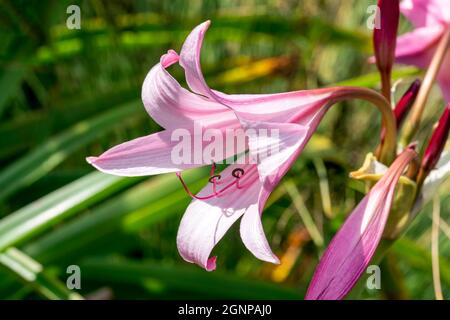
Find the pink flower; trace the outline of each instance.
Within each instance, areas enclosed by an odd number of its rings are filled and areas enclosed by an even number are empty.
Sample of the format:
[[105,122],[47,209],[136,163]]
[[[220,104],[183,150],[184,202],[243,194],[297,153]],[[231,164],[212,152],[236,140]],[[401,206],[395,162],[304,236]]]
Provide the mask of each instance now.
[[363,199],[350,215],[329,244],[316,269],[306,294],[305,299],[337,300],[345,297],[355,284],[368,265],[380,241],[392,204],[395,188],[400,177],[408,164],[417,154],[409,147],[400,154],[383,176]]
[[[115,175],[136,176],[176,172],[188,192],[194,199],[187,209],[179,227],[177,243],[180,254],[186,261],[195,263],[208,270],[214,270],[216,257],[210,258],[211,251],[234,222],[241,217],[241,237],[246,247],[259,259],[274,263],[280,262],[270,249],[261,224],[261,214],[267,198],[303,149],[325,113],[333,103],[351,94],[355,89],[342,87],[274,94],[248,95],[229,95],[210,89],[203,78],[200,65],[200,52],[205,33],[211,23],[207,21],[196,27],[188,36],[179,55],[173,50],[162,56],[160,62],[149,71],[142,88],[142,99],[147,112],[166,130],[121,144],[107,151],[100,156],[86,159],[99,170]],[[209,184],[195,197],[181,178],[181,170],[212,164],[211,161],[177,164],[172,161],[171,153],[177,142],[172,141],[171,136],[175,129],[183,128],[195,136],[197,126],[206,129],[214,129],[224,136],[227,129],[240,130],[245,129],[248,140],[244,148],[249,151],[250,158],[258,161],[242,165],[232,164],[219,176],[214,175],[214,169]],[[184,69],[187,82],[191,91],[184,89],[165,69],[178,62]],[[260,135],[260,129],[269,131],[277,129],[277,137]],[[244,151],[233,149],[218,161]],[[364,89],[358,89],[359,97],[374,94]],[[382,97],[371,96],[371,101],[386,102]],[[391,131],[395,133],[395,125],[392,120]],[[269,152],[278,149],[276,153]]]
[[[447,35],[450,25],[450,0],[404,0],[401,4],[401,12],[412,22],[416,29],[409,33],[404,34],[397,39],[396,58],[398,62],[415,66],[425,69],[429,66],[433,56],[442,37]],[[437,78],[440,86],[443,92],[444,98],[447,102],[450,102],[450,52],[448,49],[445,56]]]

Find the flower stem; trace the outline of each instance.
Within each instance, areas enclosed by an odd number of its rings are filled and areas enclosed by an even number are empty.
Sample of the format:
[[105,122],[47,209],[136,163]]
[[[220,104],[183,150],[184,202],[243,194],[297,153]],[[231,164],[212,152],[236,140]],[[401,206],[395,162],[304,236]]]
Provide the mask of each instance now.
[[396,156],[397,134],[397,127],[394,113],[388,100],[376,91],[370,89],[357,87],[338,87],[336,93],[335,100],[331,102],[333,104],[340,101],[350,99],[360,99],[365,100],[373,104],[381,112],[382,118],[382,127],[384,127],[386,131],[384,143],[378,155],[380,161],[389,166]]
[[409,119],[405,124],[401,140],[401,144],[405,146],[413,139],[418,130],[423,112],[432,87],[435,81],[446,54],[450,45],[450,28],[444,32],[424,78],[423,82],[411,111],[411,115]]
[[391,102],[391,74],[386,72],[381,72],[382,87],[381,90],[382,94],[390,104]]

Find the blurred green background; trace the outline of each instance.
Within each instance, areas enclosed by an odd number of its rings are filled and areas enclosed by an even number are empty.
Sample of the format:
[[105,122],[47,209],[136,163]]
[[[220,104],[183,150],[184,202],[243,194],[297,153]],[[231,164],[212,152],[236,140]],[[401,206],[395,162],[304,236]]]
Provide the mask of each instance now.
[[[202,51],[202,66],[208,83],[215,89],[229,93],[268,93],[344,84],[378,88],[379,80],[375,68],[366,62],[372,51],[370,30],[366,26],[367,8],[376,1],[359,0],[251,1],[226,0],[220,1],[140,1],[58,1],[0,0],[0,263],[0,299],[62,299],[83,297],[88,299],[245,298],[302,299],[322,251],[347,215],[362,197],[362,186],[348,179],[348,173],[360,166],[364,156],[377,145],[380,120],[376,110],[365,103],[355,102],[341,104],[330,111],[305,151],[270,198],[263,215],[264,227],[272,248],[283,262],[279,267],[257,260],[242,245],[237,228],[233,227],[214,251],[219,256],[217,272],[209,273],[183,261],[178,254],[175,241],[178,224],[190,200],[173,174],[139,178],[114,177],[97,172],[83,160],[86,156],[97,155],[120,142],[161,130],[145,112],[140,99],[140,87],[147,72],[169,48],[179,50],[184,39],[193,27],[207,19],[213,20]],[[430,246],[431,210],[429,205],[417,218],[405,236],[398,240],[382,263],[382,290],[363,291],[361,298],[385,299],[392,298],[433,299]],[[440,190],[442,219],[440,237],[441,282],[445,296],[450,297],[449,183]],[[421,136],[425,138],[444,106],[436,90],[429,104]],[[397,97],[421,71],[400,65],[394,73],[395,79],[404,79],[398,84]],[[81,30],[68,30],[66,9],[72,3],[81,7]],[[71,264],[81,267],[81,290],[66,289],[67,269]],[[208,169],[187,171],[186,178],[196,192],[207,182]],[[174,68],[173,75],[183,84],[182,70]],[[402,19],[401,32],[409,31],[410,25]]]

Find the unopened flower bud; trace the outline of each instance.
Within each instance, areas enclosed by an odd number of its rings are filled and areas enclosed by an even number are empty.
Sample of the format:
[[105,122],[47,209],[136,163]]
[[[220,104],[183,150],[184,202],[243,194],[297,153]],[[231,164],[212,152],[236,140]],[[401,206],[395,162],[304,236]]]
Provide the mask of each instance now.
[[420,88],[421,82],[419,79],[416,79],[410,86],[398,102],[395,107],[394,112],[396,120],[397,128],[401,128],[400,127],[403,121],[406,117],[417,96],[418,92]]
[[399,0],[379,0],[378,4],[380,16],[380,27],[374,29],[373,38],[373,42],[377,66],[380,72],[391,72],[392,66],[394,62],[396,44],[397,32],[399,21],[400,12],[399,7]]
[[390,101],[391,75],[392,68],[395,58],[395,53],[397,36],[397,32],[399,21],[400,12],[399,5],[399,0],[378,0],[379,15],[380,13],[379,19],[380,23],[379,27],[374,29],[373,38],[373,44],[375,53],[376,63],[381,76],[382,84],[382,90],[383,94],[388,101]]
[[[420,88],[421,82],[419,79],[416,79],[410,86],[403,95],[396,105],[394,109],[394,113],[396,122],[397,129],[400,129],[402,123],[408,114],[417,96],[418,92]],[[383,128],[381,132],[381,142],[384,143],[385,133],[385,129]]]
[[449,134],[450,124],[450,104],[448,104],[443,114],[440,119],[436,128],[433,132],[425,152],[421,163],[421,167],[418,178],[418,183],[421,184],[430,171],[435,168],[436,165],[440,158],[442,152],[444,148]]

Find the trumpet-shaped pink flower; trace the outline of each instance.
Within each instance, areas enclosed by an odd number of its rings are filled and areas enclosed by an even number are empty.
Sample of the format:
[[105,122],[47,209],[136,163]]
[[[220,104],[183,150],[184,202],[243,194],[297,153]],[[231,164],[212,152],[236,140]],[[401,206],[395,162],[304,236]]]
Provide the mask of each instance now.
[[[272,252],[265,237],[260,217],[267,198],[302,150],[331,104],[352,92],[352,88],[333,88],[272,94],[250,95],[229,95],[210,89],[203,78],[200,66],[200,52],[209,21],[196,27],[188,36],[179,55],[173,50],[162,56],[160,62],[149,71],[142,88],[142,99],[147,112],[166,130],[121,144],[107,151],[98,157],[88,157],[88,162],[101,171],[116,175],[133,176],[150,175],[168,172],[176,172],[188,192],[194,199],[187,209],[181,222],[177,238],[178,251],[186,261],[198,264],[207,270],[215,269],[215,257],[210,258],[210,252],[234,222],[241,217],[241,237],[246,247],[259,259],[278,264],[278,259]],[[196,136],[195,125],[205,129],[212,128],[224,135],[227,129],[240,130],[248,128],[246,150],[231,150],[227,157],[247,150],[251,158],[258,160],[242,165],[232,164],[219,176],[212,174],[209,184],[195,197],[181,179],[181,170],[212,164],[208,162],[176,164],[171,158],[172,150],[178,144],[171,139],[173,131],[182,128]],[[178,62],[184,69],[187,82],[191,91],[184,89],[165,69]],[[257,135],[262,130],[277,130],[277,137]],[[275,148],[278,152],[269,154]]]
[[337,300],[345,297],[355,284],[369,263],[380,241],[389,214],[393,199],[395,187],[401,175],[409,163],[417,154],[409,147],[400,154],[383,176],[363,199],[350,215],[328,246],[316,269],[306,294],[305,299]]
[[[306,127],[308,133],[312,133],[326,110],[325,105],[333,98],[342,93],[343,88],[332,88],[275,94],[243,95],[227,95],[210,89],[204,80],[201,72],[199,59],[204,34],[209,25],[209,21],[196,27],[187,38],[183,46],[180,56],[173,50],[162,56],[159,64],[152,68],[145,79],[142,89],[142,99],[145,107],[150,116],[166,130],[127,142],[108,150],[99,157],[89,157],[88,161],[99,170],[116,175],[131,176],[153,175],[168,172],[176,172],[211,163],[176,164],[171,161],[171,150],[179,141],[171,141],[172,131],[185,127],[195,135],[193,126],[197,125],[204,129],[212,128],[222,130],[229,129],[256,128],[277,126],[280,131],[280,140],[271,142],[287,147],[286,143],[292,142],[292,135],[302,140]],[[165,69],[177,62],[185,69],[187,82],[194,93],[183,88]],[[235,150],[235,154],[239,153],[243,150]]]
[[[426,69],[429,65],[440,40],[450,27],[450,0],[404,0],[401,4],[401,12],[412,22],[416,29],[409,33],[404,34],[397,39],[396,58],[398,62],[416,66],[420,68]],[[446,101],[450,103],[450,51],[447,51],[437,78]]]

